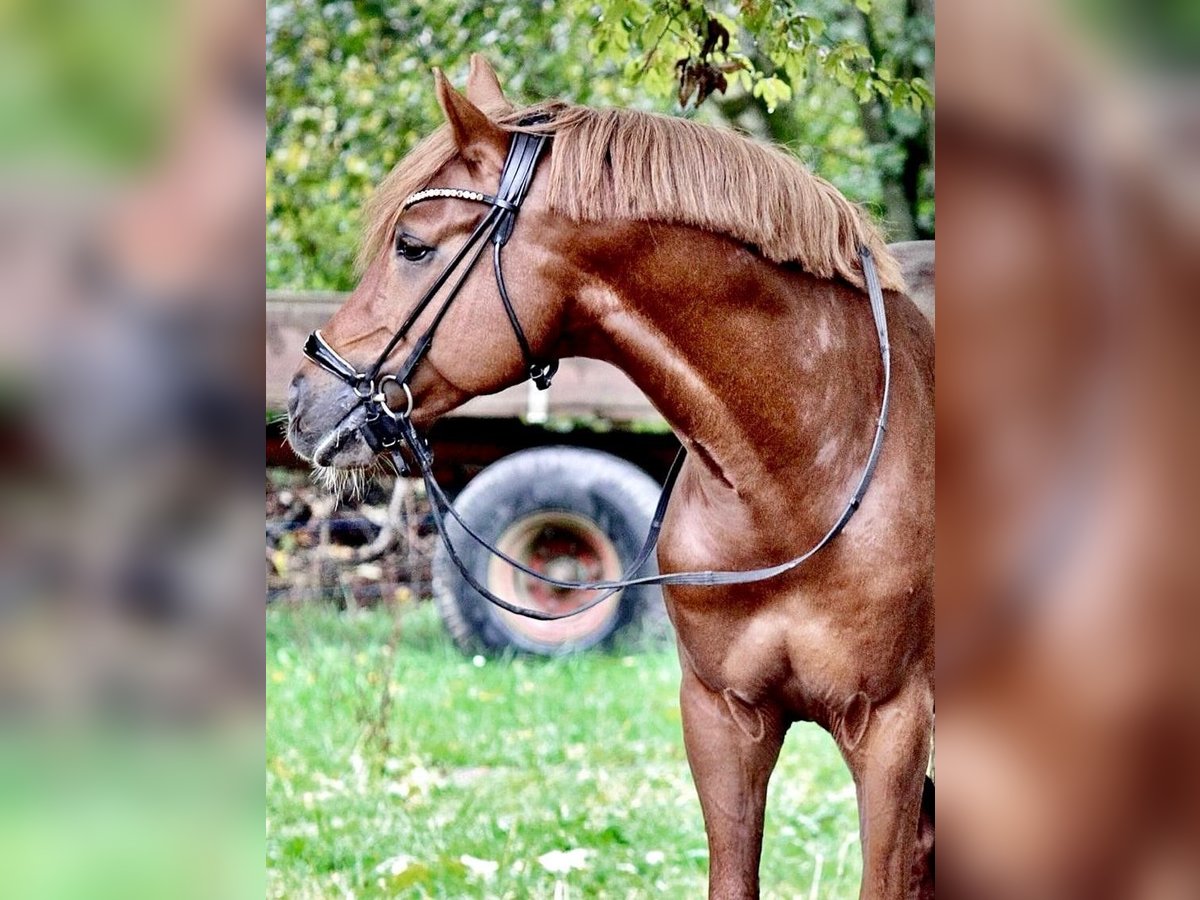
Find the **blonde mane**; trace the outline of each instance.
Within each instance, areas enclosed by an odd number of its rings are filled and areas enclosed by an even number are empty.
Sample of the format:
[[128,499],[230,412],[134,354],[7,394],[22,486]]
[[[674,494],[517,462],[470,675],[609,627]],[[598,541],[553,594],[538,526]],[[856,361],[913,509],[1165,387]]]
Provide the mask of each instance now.
[[[887,289],[904,290],[900,269],[879,232],[863,211],[825,180],[809,172],[799,161],[777,148],[760,144],[735,132],[686,120],[627,109],[594,109],[551,101],[536,106],[489,114],[503,129],[554,134],[547,195],[551,209],[579,222],[638,220],[688,225],[723,234],[754,246],[763,257],[777,263],[790,263],[822,278],[839,278],[857,286],[863,285],[858,248],[865,244],[874,254],[882,285]],[[404,197],[426,186],[457,152],[447,126],[441,126],[413,150],[379,186],[368,208],[368,220],[360,262],[369,262],[389,240]],[[546,123],[523,127],[518,122],[536,114],[548,117]]]

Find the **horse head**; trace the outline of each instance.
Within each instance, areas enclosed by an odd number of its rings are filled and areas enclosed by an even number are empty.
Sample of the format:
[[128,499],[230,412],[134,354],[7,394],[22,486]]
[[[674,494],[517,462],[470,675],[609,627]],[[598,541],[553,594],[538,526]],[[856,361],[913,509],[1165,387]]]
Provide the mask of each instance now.
[[[298,453],[319,467],[358,468],[371,464],[377,450],[362,434],[372,392],[397,413],[411,412],[414,425],[426,424],[472,397],[497,391],[530,377],[530,365],[547,358],[560,330],[566,299],[556,269],[556,245],[562,240],[561,227],[545,208],[543,168],[535,157],[525,195],[513,206],[500,197],[502,175],[524,121],[504,97],[492,68],[475,54],[465,96],[454,89],[440,71],[435,71],[436,93],[446,122],[402,161],[377,192],[369,210],[360,284],[317,335],[354,372],[374,375],[364,388],[307,360],[293,377],[289,401],[289,441]],[[388,377],[407,361],[412,365],[402,379]]]

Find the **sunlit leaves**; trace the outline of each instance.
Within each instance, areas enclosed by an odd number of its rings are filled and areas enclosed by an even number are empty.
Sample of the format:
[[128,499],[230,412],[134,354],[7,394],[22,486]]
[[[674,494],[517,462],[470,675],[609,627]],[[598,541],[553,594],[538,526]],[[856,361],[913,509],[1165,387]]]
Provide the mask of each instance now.
[[[710,84],[733,63],[746,75],[734,81],[744,84],[771,109],[784,98],[784,89],[772,82],[784,80],[792,91],[800,88],[799,82],[812,78],[829,78],[849,89],[861,104],[877,98],[891,104],[899,94],[891,88],[897,77],[881,78],[875,69],[878,63],[860,38],[862,23],[874,8],[870,0],[831,0],[802,7],[794,0],[745,0],[737,4],[683,0],[662,0],[656,3],[620,2],[613,4],[618,15],[606,16],[592,50],[597,53],[616,52],[634,56],[626,64],[625,73],[648,77],[653,73],[652,89],[662,89],[668,66],[674,64],[681,105],[700,104],[712,92],[703,90],[706,76]],[[931,97],[911,90],[902,93],[906,103],[916,110],[931,104]],[[714,26],[721,30],[721,42],[712,43]]]
[[752,90],[753,96],[762,98],[766,105],[768,112],[773,112],[778,104],[790,100],[792,95],[792,88],[788,83],[776,77],[766,77],[754,82]]
[[[520,4],[485,0],[338,0],[268,0],[267,62],[268,284],[273,287],[347,290],[356,282],[353,267],[364,202],[387,171],[441,120],[428,73],[440,65],[457,85],[464,82],[470,52],[483,51],[497,70],[507,93],[519,102],[554,96],[595,105],[621,105],[726,122],[788,145],[855,200],[877,203],[882,195],[878,157],[886,155],[886,141],[867,142],[861,127],[862,109],[880,106],[899,137],[927,128],[933,90],[921,76],[932,71],[932,20],[909,16],[901,0],[556,0]],[[868,23],[880,40],[874,56],[869,48]]]

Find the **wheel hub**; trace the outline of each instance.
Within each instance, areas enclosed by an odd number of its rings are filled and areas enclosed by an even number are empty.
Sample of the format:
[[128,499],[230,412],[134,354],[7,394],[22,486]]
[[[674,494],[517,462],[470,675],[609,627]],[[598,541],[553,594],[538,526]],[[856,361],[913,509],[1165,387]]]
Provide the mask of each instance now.
[[[591,581],[615,579],[621,575],[621,562],[615,547],[605,533],[590,519],[572,512],[547,510],[518,518],[504,532],[495,545],[504,553],[546,577],[564,581]],[[595,592],[556,587],[520,572],[498,559],[493,559],[488,570],[488,588],[498,595],[517,604],[554,613],[569,612],[595,597]],[[620,598],[619,594],[575,617],[553,621],[532,620],[501,610],[495,611],[509,629],[537,641],[554,647],[579,642],[607,626],[617,612]]]

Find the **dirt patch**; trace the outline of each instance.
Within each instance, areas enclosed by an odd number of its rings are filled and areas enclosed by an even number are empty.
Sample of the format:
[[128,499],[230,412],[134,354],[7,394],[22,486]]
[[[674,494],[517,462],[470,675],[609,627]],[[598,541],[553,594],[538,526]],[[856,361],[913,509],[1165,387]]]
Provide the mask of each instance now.
[[326,488],[313,484],[306,472],[269,467],[265,474],[267,603],[325,602],[344,607],[362,607],[427,598],[431,590],[430,564],[437,537],[421,483],[408,479],[380,478],[372,482],[360,497],[331,495]]

